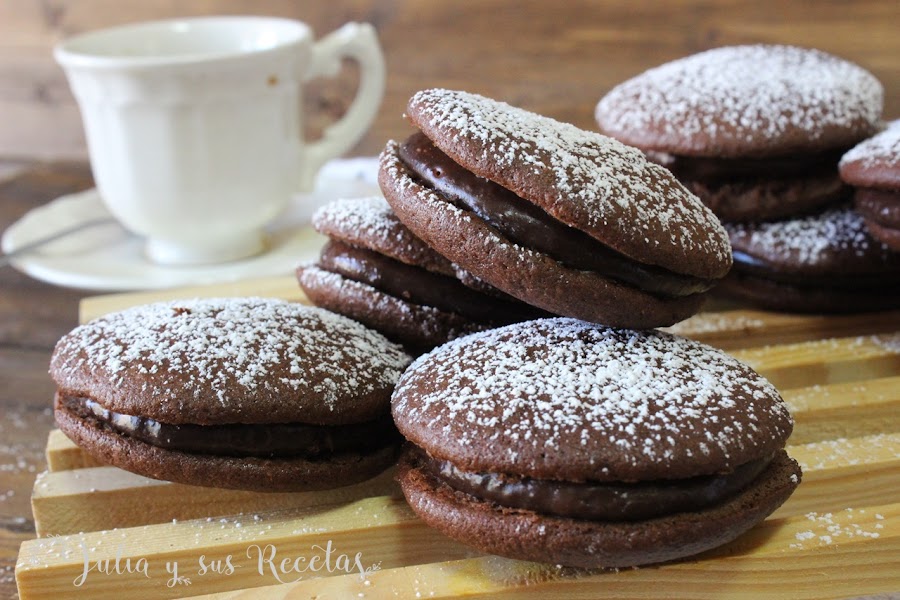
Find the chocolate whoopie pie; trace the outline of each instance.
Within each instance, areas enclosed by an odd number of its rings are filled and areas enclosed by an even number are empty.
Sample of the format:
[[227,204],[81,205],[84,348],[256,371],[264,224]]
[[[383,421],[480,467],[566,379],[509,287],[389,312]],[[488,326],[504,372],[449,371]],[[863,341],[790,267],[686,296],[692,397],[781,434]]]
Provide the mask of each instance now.
[[854,199],[856,209],[865,219],[871,235],[896,251],[900,251],[900,120],[895,120],[884,131],[869,139],[860,143],[843,156],[840,163],[841,178],[847,183],[856,187]]
[[759,221],[780,219],[815,211],[842,198],[844,190],[836,167],[844,151],[876,131],[883,104],[883,88],[876,78],[861,67],[820,51],[787,46],[749,45],[713,49],[653,68],[613,88],[596,106],[595,116],[602,132],[645,151],[652,159],[666,166],[724,221]]
[[421,353],[458,336],[496,326],[547,316],[545,312],[516,300],[462,272],[416,237],[398,220],[382,197],[337,200],[319,209],[312,218],[313,226],[331,239],[323,248],[318,264],[298,267],[297,274],[300,285],[314,304],[352,318],[378,331],[416,353]]
[[900,307],[900,255],[871,237],[861,216],[850,207],[837,207],[819,214],[786,221],[756,224],[726,224],[733,247],[735,264],[731,274],[721,283],[717,291],[729,296],[747,301],[767,309],[806,313],[849,313],[881,310]]
[[793,422],[777,390],[750,368],[712,347],[657,331],[618,330],[563,317],[521,323],[457,339],[417,359],[401,378],[392,398],[392,411],[398,428],[410,442],[401,459],[398,479],[411,508],[428,524],[455,539],[483,551],[514,558],[579,567],[621,567],[666,561],[698,553],[732,540],[770,514],[788,498],[800,481],[801,469],[783,450]]
[[371,478],[394,462],[400,439],[389,415],[389,398],[395,384],[410,359],[399,347],[365,326],[324,310],[276,300],[256,298],[222,298],[150,304],[107,315],[76,328],[57,342],[49,370],[58,387],[54,404],[55,420],[62,431],[92,456],[106,463],[146,476],[188,484],[272,492],[334,488]]
[[698,311],[708,290],[726,274],[732,262],[727,237],[716,217],[664,169],[648,161],[640,152],[609,138],[477,95],[458,91],[434,89],[419,92],[410,99],[406,115],[421,130],[402,143],[389,142],[381,157],[379,184],[398,218],[418,237],[459,267],[511,296],[552,313],[623,327],[653,327],[675,323]]

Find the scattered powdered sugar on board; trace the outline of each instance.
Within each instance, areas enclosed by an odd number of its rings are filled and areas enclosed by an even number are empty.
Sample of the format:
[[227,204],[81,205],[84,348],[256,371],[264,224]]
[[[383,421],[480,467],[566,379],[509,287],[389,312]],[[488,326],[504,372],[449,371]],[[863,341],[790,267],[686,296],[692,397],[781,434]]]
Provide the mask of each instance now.
[[811,266],[829,262],[836,255],[850,254],[862,257],[871,253],[876,253],[886,260],[893,254],[888,247],[874,240],[869,234],[864,219],[850,207],[830,209],[822,213],[785,221],[761,223],[729,223],[725,225],[735,250],[743,250],[754,255],[764,253],[769,261],[786,261]]
[[[449,146],[464,148],[465,166],[512,190],[567,224],[583,223],[586,231],[606,231],[600,240],[611,245],[615,237],[616,250],[631,255],[639,254],[642,261],[669,267],[672,255],[687,255],[696,263],[714,256],[717,266],[730,264],[730,249],[726,235],[715,215],[663,168],[647,160],[644,154],[611,138],[481,96],[453,90],[431,89],[418,92],[409,102],[410,110],[418,113],[416,120],[437,146],[452,155]],[[614,236],[609,234],[609,227],[619,227]],[[429,133],[429,129],[441,132],[440,137]],[[722,276],[705,273],[697,276]]]
[[590,479],[609,480],[637,470],[657,478],[671,477],[669,467],[694,463],[696,468],[716,470],[748,460],[782,447],[793,423],[785,405],[772,384],[725,353],[696,342],[655,331],[617,330],[572,319],[558,318],[522,323],[468,336],[445,345],[417,359],[402,377],[392,399],[395,419],[402,432],[430,452],[448,459],[456,451],[462,462],[479,467],[486,444],[505,472],[536,476],[529,471],[529,460],[562,473],[593,468]]
[[189,401],[203,406],[202,398],[218,404],[215,411],[224,418],[239,417],[258,402],[264,402],[273,413],[279,408],[297,413],[290,405],[300,401],[333,409],[343,399],[391,389],[410,359],[400,348],[373,331],[349,319],[321,309],[275,299],[253,298],[213,298],[163,302],[135,307],[99,318],[79,327],[63,337],[57,345],[51,363],[51,372],[59,387],[71,393],[83,393],[102,402],[98,394],[116,394],[116,404],[123,407],[137,397],[183,405]]
[[880,531],[884,529],[884,516],[878,513],[869,512],[865,509],[846,508],[842,511],[824,513],[810,512],[805,515],[810,524],[810,529],[795,533],[795,541],[789,545],[790,549],[804,549],[809,546],[836,545],[849,541],[853,538],[875,539],[880,537]]
[[864,166],[869,167],[878,164],[890,169],[900,169],[900,119],[891,122],[885,130],[874,136],[860,143],[843,155],[840,162],[842,167],[850,163],[859,162]]
[[662,328],[666,332],[689,337],[695,335],[708,333],[735,332],[746,333],[750,331],[763,328],[766,324],[763,320],[740,314],[722,313],[700,313],[670,327]]
[[881,334],[872,336],[872,341],[878,346],[887,351],[900,354],[900,332],[896,332],[891,334]]
[[803,471],[821,471],[827,469],[833,469],[837,466],[843,467],[864,464],[872,460],[872,456],[884,453],[900,458],[900,449],[895,435],[889,434],[877,434],[867,436],[863,438],[840,438],[809,443],[803,446],[806,459],[798,461]]
[[694,142],[694,153],[702,154],[705,149],[712,155],[730,146],[745,147],[757,140],[766,145],[809,143],[837,130],[876,124],[881,116],[884,92],[882,85],[871,73],[854,64],[817,50],[775,45],[747,45],[716,48],[664,64],[649,70],[615,87],[597,105],[595,115],[602,129],[624,139],[650,130],[663,147],[685,151]]

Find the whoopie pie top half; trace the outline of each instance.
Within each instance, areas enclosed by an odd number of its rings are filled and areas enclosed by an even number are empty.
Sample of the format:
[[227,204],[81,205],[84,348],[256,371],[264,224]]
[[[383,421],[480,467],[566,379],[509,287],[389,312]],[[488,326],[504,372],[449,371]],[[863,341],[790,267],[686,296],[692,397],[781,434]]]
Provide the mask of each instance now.
[[840,171],[842,179],[847,183],[857,187],[891,190],[900,192],[900,120],[894,120],[883,131],[860,143],[845,154],[840,161]]
[[710,279],[722,278],[732,265],[728,237],[715,215],[687,190],[665,169],[648,161],[641,152],[608,137],[475,94],[443,89],[431,89],[418,92],[408,101],[407,117],[444,153],[467,170],[504,187],[566,225],[582,231],[611,248],[638,262],[659,266],[674,272]]
[[883,107],[884,88],[873,75],[859,66],[821,51],[781,45],[747,45],[717,48],[673,61],[647,71],[615,87],[598,103],[595,113],[601,131],[624,142],[644,149],[684,156],[731,158],[746,158],[814,153],[849,147],[876,132]]
[[467,471],[500,473],[548,480],[625,482],[683,478],[726,472],[749,461],[766,458],[783,447],[792,430],[792,419],[776,388],[750,368],[718,350],[690,340],[659,332],[615,329],[567,318],[556,318],[520,323],[460,338],[419,357],[403,375],[392,398],[392,410],[397,427],[406,438],[439,460],[446,460]]
[[385,415],[393,387],[411,358],[400,347],[357,322],[324,310],[280,300],[257,298],[215,298],[164,302],[140,306],[103,316],[71,331],[58,342],[51,359],[50,372],[62,395],[88,398],[117,413],[152,418],[162,423],[207,425],[271,423],[302,423],[316,425],[339,425],[369,421]]

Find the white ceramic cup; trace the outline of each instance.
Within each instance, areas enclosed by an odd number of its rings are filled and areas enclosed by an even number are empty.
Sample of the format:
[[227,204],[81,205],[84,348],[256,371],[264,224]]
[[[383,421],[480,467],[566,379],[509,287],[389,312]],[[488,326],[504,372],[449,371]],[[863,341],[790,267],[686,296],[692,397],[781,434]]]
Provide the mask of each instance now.
[[[384,60],[373,28],[368,24],[349,23],[317,42],[307,24],[289,19],[248,16],[216,16],[140,23],[83,34],[60,43],[54,50],[81,110],[95,182],[108,209],[126,228],[147,238],[145,252],[152,261],[162,264],[197,264],[223,262],[252,255],[264,249],[263,227],[285,209],[293,193],[309,190],[322,163],[348,150],[366,131],[381,104],[385,81]],[[345,56],[360,63],[360,89],[346,115],[327,129],[321,141],[305,142],[302,131],[302,83],[310,78],[336,75]]]

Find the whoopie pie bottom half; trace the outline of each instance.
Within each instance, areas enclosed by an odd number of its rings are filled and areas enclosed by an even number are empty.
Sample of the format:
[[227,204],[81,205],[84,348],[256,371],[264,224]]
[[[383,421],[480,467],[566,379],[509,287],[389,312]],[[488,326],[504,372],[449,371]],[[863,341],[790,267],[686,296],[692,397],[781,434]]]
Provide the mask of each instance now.
[[762,520],[785,501],[800,482],[800,467],[783,450],[793,422],[777,390],[750,368],[716,349],[662,332],[612,329],[562,317],[516,324],[455,340],[417,359],[403,375],[391,400],[396,425],[408,441],[397,476],[407,501],[422,520],[448,536],[480,550],[512,558],[577,567],[621,567],[668,561],[698,553],[731,541]]
[[49,369],[58,388],[53,406],[59,428],[89,454],[103,462],[146,476],[185,484],[273,492],[336,488],[373,477],[395,462],[401,439],[389,415],[390,393],[411,358],[398,346],[362,325],[325,310],[277,300],[254,298],[219,298],[150,304],[107,315],[77,328],[58,341]]
[[347,316],[376,330],[414,354],[419,354],[459,336],[497,326],[551,315],[544,311],[521,302],[493,288],[455,266],[416,237],[400,222],[382,197],[336,200],[314,213],[312,222],[317,231],[329,237],[316,264],[300,266],[297,270],[298,281],[308,298],[316,305]]
[[808,155],[777,156],[768,158],[719,158],[684,156],[647,151],[648,157],[669,169],[677,178],[724,222],[756,222],[783,219],[808,214],[847,199],[851,192],[842,182],[835,168],[846,147],[835,150]]
[[844,206],[802,218],[776,222],[753,224],[725,224],[732,242],[735,264],[731,274],[717,287],[717,293],[745,301],[766,309],[803,313],[850,313],[884,310],[900,307],[900,254],[872,237],[862,216],[851,208]]

